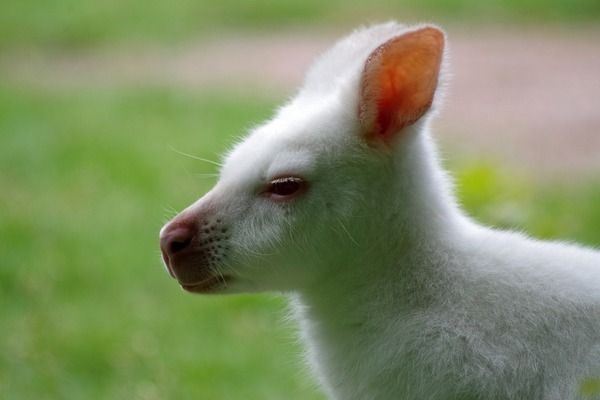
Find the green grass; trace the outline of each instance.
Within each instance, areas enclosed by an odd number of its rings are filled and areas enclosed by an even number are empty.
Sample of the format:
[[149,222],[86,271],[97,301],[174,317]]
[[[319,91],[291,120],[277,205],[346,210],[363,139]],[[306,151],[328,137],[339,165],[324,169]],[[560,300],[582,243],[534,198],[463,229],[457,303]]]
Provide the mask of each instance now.
[[263,297],[202,298],[184,294],[163,270],[157,248],[157,234],[171,207],[180,208],[202,194],[212,183],[196,174],[214,172],[213,167],[182,157],[171,150],[169,146],[213,158],[251,121],[268,115],[269,107],[264,102],[227,100],[212,95],[201,98],[162,91],[81,93],[74,95],[35,94],[3,87],[0,93],[0,194],[0,327],[0,397],[19,399],[175,399],[196,398],[219,399],[318,399],[295,357],[297,348],[291,326],[278,323],[284,314],[282,299]]
[[[166,90],[111,90],[64,92],[41,92],[3,86],[0,90],[0,328],[0,398],[23,399],[274,399],[321,399],[302,369],[293,326],[280,322],[285,314],[283,299],[266,296],[196,297],[183,293],[162,269],[157,248],[157,232],[172,208],[182,208],[207,190],[213,182],[200,175],[215,172],[212,166],[179,155],[169,147],[213,159],[246,128],[269,115],[274,101],[211,94],[196,95]],[[592,183],[579,186],[536,186],[529,180],[503,174],[492,166],[455,159],[451,164],[457,175],[461,198],[468,210],[483,221],[501,226],[517,226],[542,237],[574,239],[590,244],[600,244],[600,185]]]
[[504,22],[596,22],[600,17],[600,2],[593,0],[424,0],[417,1],[401,0],[361,0],[350,3],[340,0],[323,1],[319,0],[222,0],[217,2],[204,0],[106,0],[102,1],[50,0],[41,2],[36,0],[3,1],[0,17],[0,48],[23,46],[85,47],[125,40],[134,41],[177,41],[196,35],[203,35],[219,30],[281,27],[285,25],[307,26],[317,24],[323,25],[340,24],[351,26],[375,20],[394,19],[419,21],[426,20],[454,20],[463,24],[467,19],[470,24],[485,24],[491,21]]

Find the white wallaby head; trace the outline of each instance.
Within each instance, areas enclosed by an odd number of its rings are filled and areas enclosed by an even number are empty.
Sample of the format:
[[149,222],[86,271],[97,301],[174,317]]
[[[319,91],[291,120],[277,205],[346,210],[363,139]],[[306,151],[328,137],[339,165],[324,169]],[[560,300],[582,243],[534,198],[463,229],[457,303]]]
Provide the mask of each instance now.
[[392,22],[356,31],[336,44],[315,62],[296,96],[279,110],[273,118],[255,129],[227,155],[217,184],[213,189],[166,225],[161,232],[161,246],[168,269],[185,289],[200,293],[300,289],[333,274],[340,276],[354,273],[351,267],[376,255],[381,259],[398,256],[389,252],[413,230],[424,229],[418,219],[420,214],[432,212],[444,217],[444,209],[454,203],[446,191],[446,179],[437,166],[435,154],[427,134],[427,119],[438,100],[445,43],[444,32],[433,26],[406,27]]

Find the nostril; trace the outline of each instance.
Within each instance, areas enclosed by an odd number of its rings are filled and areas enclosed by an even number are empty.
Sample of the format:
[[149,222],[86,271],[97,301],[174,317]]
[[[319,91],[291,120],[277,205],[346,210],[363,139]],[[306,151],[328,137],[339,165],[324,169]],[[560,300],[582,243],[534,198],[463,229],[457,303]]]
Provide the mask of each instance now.
[[169,243],[169,253],[174,254],[183,250],[188,247],[192,240],[192,237],[189,237],[184,239],[178,238],[176,238]]
[[193,225],[173,225],[172,227],[168,227],[161,237],[160,241],[161,249],[166,256],[170,257],[185,250],[190,247],[195,235],[195,229]]

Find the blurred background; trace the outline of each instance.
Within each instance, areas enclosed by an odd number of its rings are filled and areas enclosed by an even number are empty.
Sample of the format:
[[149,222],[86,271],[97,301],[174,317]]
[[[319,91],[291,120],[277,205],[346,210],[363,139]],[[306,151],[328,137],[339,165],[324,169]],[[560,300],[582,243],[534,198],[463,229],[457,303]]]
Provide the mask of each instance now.
[[214,160],[249,127],[270,116],[275,106],[292,94],[309,62],[337,38],[358,25],[391,19],[409,22],[433,21],[447,28],[452,52],[451,80],[445,108],[435,125],[447,167],[455,174],[460,199],[469,212],[487,224],[524,230],[539,237],[572,240],[600,246],[600,3],[596,0],[430,0],[408,1],[361,0],[350,3],[339,0],[242,1],[166,0],[21,0],[2,3],[0,21],[0,399],[322,399],[302,363],[293,323],[286,321],[285,299],[275,296],[196,297],[183,293],[162,269],[158,249],[158,230],[169,217],[204,193],[214,182],[215,166],[184,156],[181,152]]

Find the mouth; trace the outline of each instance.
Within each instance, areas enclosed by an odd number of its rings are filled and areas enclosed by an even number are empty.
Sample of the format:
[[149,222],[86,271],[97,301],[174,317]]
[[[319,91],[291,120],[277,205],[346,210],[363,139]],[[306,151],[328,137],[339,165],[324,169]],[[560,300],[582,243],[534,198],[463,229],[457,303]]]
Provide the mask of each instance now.
[[192,283],[187,283],[179,282],[180,285],[185,291],[193,293],[201,293],[205,294],[210,293],[214,293],[218,291],[227,287],[227,283],[231,281],[231,276],[223,275],[225,276],[213,276],[198,282]]

